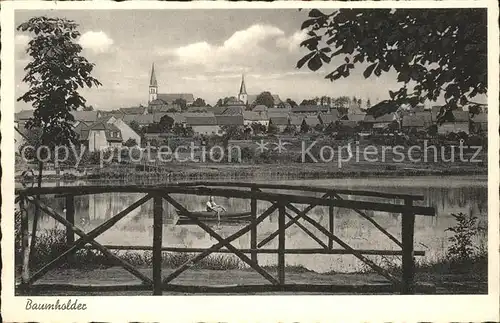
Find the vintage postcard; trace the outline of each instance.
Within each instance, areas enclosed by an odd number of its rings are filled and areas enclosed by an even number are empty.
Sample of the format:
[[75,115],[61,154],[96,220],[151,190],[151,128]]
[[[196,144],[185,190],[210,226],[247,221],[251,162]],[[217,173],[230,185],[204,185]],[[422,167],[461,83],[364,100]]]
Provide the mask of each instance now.
[[494,1],[297,2],[253,3],[215,2],[174,3],[149,1],[106,2],[16,2],[1,3],[2,259],[2,314],[4,321],[76,322],[103,321],[231,322],[430,321],[499,321],[499,85],[499,49],[498,4]]

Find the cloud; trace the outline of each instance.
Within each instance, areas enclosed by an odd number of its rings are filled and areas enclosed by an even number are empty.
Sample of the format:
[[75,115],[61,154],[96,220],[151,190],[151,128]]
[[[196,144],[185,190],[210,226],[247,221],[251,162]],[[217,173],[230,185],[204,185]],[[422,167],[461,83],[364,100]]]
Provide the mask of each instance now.
[[114,42],[107,34],[102,31],[89,31],[82,34],[78,42],[84,49],[88,49],[96,53],[104,53],[110,51],[111,48]]
[[173,49],[156,49],[155,52],[159,55],[164,56],[164,55],[173,57],[176,63],[182,65],[193,65],[197,64],[202,65],[209,69],[226,67],[230,64],[240,71],[245,69],[242,65],[247,65],[247,59],[264,55],[270,51],[269,42],[276,44],[277,38],[284,37],[285,33],[280,29],[274,26],[269,25],[255,24],[243,30],[239,30],[234,33],[220,45],[213,44],[203,41],[190,44]]
[[277,40],[277,46],[288,49],[289,52],[299,51],[300,49],[300,45],[307,37],[307,32],[306,30],[302,30],[296,32],[290,36],[288,37],[282,37]]

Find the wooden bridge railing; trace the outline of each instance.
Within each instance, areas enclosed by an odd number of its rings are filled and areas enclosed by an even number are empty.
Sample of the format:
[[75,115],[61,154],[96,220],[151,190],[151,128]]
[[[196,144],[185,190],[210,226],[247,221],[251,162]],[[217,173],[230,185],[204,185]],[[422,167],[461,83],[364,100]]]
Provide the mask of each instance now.
[[[349,286],[352,292],[393,292],[398,290],[403,294],[412,294],[416,292],[414,277],[414,256],[422,256],[424,252],[414,250],[414,227],[415,215],[435,216],[434,208],[413,205],[414,201],[423,200],[422,196],[365,191],[345,190],[317,187],[268,184],[204,182],[192,182],[167,185],[163,187],[151,186],[93,186],[30,188],[16,190],[16,200],[21,210],[21,226],[23,257],[22,281],[18,287],[23,290],[63,289],[90,290],[89,286],[73,285],[33,284],[49,271],[67,260],[70,255],[80,249],[89,247],[98,250],[141,280],[142,285],[114,286],[92,286],[97,290],[128,290],[151,289],[154,295],[161,295],[163,291],[196,292],[304,291],[317,292],[348,292],[347,286],[287,284],[285,280],[285,254],[350,254],[365,263],[376,272],[387,279],[389,283],[378,286]],[[215,252],[220,253],[232,253],[267,280],[272,285],[244,285],[228,287],[175,285],[170,282],[205,257]],[[172,194],[211,196],[250,199],[251,222],[228,237],[224,238],[173,198]],[[36,221],[34,221],[30,246],[28,237],[29,231],[26,203],[33,203],[37,209],[42,211],[66,227],[68,249],[30,276],[30,256],[36,243]],[[144,193],[143,197],[88,233],[83,232],[74,223],[74,197],[79,195],[111,193]],[[351,209],[371,223],[397,245],[402,250],[362,250],[353,248],[335,234],[334,225],[334,207]],[[104,246],[96,241],[98,237],[135,209],[153,198],[153,246]],[[188,218],[219,242],[208,248],[189,248],[167,247],[163,245],[163,199]],[[153,274],[151,279],[109,250],[153,250]],[[364,212],[372,210],[402,214],[401,242]],[[285,230],[293,225],[297,226],[318,243],[321,248],[307,249],[286,249]],[[162,255],[163,251],[178,252],[201,252],[166,276],[162,276]],[[400,279],[371,261],[366,255],[402,255],[402,275]],[[274,212],[278,212],[278,229],[259,242],[257,236],[259,224]],[[66,197],[66,213],[64,217],[36,198],[39,195],[53,195]],[[259,265],[257,254],[277,254],[278,273],[276,278]],[[328,206],[329,225],[327,229],[308,214],[315,206]],[[367,197],[402,200],[404,204],[361,201],[346,198],[341,195],[352,197]],[[250,231],[250,249],[235,248],[231,243]],[[324,193],[320,198],[295,194],[264,191],[269,189],[275,191],[292,191]],[[304,220],[328,238],[327,244],[298,221]],[[269,201],[272,205],[259,215],[257,209],[257,201]],[[277,237],[278,241],[277,249],[261,248]],[[308,205],[300,211],[294,204]],[[343,248],[333,249],[334,242]],[[74,234],[81,237],[74,242]]]

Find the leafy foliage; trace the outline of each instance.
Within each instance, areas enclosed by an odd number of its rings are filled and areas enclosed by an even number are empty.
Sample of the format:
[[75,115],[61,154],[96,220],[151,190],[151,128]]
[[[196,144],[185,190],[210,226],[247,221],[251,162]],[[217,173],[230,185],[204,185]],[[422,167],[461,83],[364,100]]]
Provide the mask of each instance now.
[[351,76],[351,71],[356,65],[365,67],[363,74],[366,79],[373,74],[378,77],[392,70],[397,73],[397,80],[403,84],[400,88],[389,92],[390,101],[398,104],[380,110],[373,107],[368,111],[375,116],[390,112],[397,106],[406,103],[414,106],[427,100],[435,101],[442,95],[446,102],[441,114],[458,106],[477,105],[470,100],[479,94],[487,94],[487,51],[486,10],[477,8],[457,9],[414,10],[410,9],[342,9],[326,14],[314,8],[309,13],[309,18],[303,22],[302,29],[307,29],[309,38],[300,44],[311,51],[298,61],[297,67],[300,68],[306,64],[310,70],[316,71],[336,57],[343,57],[343,63],[325,77],[332,81]]
[[192,106],[195,107],[203,107],[207,106],[207,105],[204,99],[200,98],[198,98],[193,102]]
[[307,121],[303,120],[300,127],[300,132],[303,133],[308,133],[310,130],[310,126],[305,122]]
[[451,243],[447,251],[449,257],[458,260],[468,260],[474,257],[477,248],[475,247],[472,239],[478,234],[477,217],[471,215],[467,215],[463,213],[453,214],[452,215],[456,220],[456,225],[445,230],[453,232],[453,236],[448,239]]
[[182,99],[183,98],[179,98],[173,101],[173,103],[174,105],[178,105],[181,109],[183,111],[187,109],[187,104],[186,100]]
[[289,98],[287,98],[286,101],[286,103],[291,104],[289,105],[293,108],[296,108],[298,105],[295,101]]
[[132,147],[137,146],[137,141],[135,139],[131,138],[129,138],[123,145],[127,147]]
[[277,134],[279,129],[278,129],[277,125],[276,125],[271,122],[270,122],[268,126],[267,133],[270,134]]
[[18,26],[17,30],[34,34],[34,36],[29,42],[26,52],[31,57],[31,61],[26,65],[23,81],[29,84],[29,90],[17,99],[32,104],[35,116],[26,122],[26,129],[41,128],[42,132],[40,139],[43,145],[51,146],[76,142],[76,135],[72,127],[73,117],[70,112],[77,109],[86,107],[86,101],[78,92],[79,88],[98,86],[102,84],[91,76],[94,66],[84,57],[80,55],[82,47],[74,41],[81,35],[77,29],[78,25],[74,21],[61,18],[51,18],[43,16],[32,18]]
[[269,108],[273,108],[274,106],[274,99],[271,93],[267,91],[264,91],[258,95],[254,103],[253,102],[254,106],[259,105],[264,105]]

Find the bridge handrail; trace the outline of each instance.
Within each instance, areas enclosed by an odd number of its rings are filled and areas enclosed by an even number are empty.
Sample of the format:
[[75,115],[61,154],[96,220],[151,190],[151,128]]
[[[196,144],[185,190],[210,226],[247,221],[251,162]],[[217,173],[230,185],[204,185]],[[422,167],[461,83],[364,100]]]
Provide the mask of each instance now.
[[327,193],[332,192],[343,195],[374,197],[389,199],[399,199],[417,201],[421,201],[425,198],[421,195],[417,195],[379,192],[375,191],[356,190],[352,190],[313,186],[278,184],[256,183],[234,182],[199,181],[189,182],[171,183],[162,186],[158,185],[115,185],[111,186],[107,185],[91,185],[81,186],[57,187],[27,188],[19,188],[15,190],[15,195],[22,194],[28,195],[41,194],[50,194],[77,195],[94,194],[92,193],[86,193],[72,192],[83,188],[83,191],[92,190],[96,190],[96,193],[106,193],[101,189],[106,189],[110,192],[127,192],[134,193],[160,189],[167,189],[171,187],[198,187],[202,186],[215,187],[234,187],[264,189],[272,189],[309,192],[322,193]]
[[352,190],[332,188],[317,186],[291,185],[287,184],[278,184],[258,183],[236,182],[199,181],[196,181],[194,182],[179,183],[175,185],[186,186],[203,186],[226,187],[243,187],[250,188],[290,190],[314,192],[323,193],[334,192],[338,194],[347,195],[359,196],[376,197],[392,199],[399,199],[424,200],[424,195],[417,195],[393,193],[389,193],[363,190]]
[[408,206],[400,204],[362,201],[343,199],[324,199],[316,197],[267,192],[217,188],[198,186],[193,187],[177,185],[169,185],[164,187],[150,186],[126,185],[128,186],[87,186],[27,188],[23,189],[16,189],[16,195],[23,195],[28,196],[50,194],[73,195],[98,194],[107,193],[133,193],[166,194],[187,194],[203,196],[217,196],[233,198],[240,198],[249,199],[253,198],[270,202],[282,201],[288,203],[311,204],[327,206],[333,206],[352,209],[369,210],[398,213],[405,213],[410,212],[414,214],[432,216],[436,215],[433,207],[413,206]]

